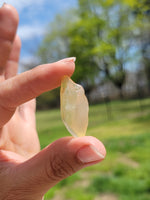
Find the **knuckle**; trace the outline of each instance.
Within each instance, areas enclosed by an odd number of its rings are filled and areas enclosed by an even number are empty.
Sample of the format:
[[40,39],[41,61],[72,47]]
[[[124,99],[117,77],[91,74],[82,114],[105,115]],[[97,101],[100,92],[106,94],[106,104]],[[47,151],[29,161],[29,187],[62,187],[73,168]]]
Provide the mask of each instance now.
[[65,160],[67,159],[63,159],[58,156],[54,156],[52,160],[50,161],[46,170],[47,175],[50,180],[58,181],[69,176],[74,173],[75,173],[75,170],[74,169],[68,161]]

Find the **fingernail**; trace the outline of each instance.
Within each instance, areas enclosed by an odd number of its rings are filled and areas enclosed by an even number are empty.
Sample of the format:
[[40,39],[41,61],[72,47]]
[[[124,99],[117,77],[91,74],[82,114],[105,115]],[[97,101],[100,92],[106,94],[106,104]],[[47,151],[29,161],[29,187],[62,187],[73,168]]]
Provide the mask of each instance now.
[[77,158],[83,163],[85,164],[89,163],[103,160],[105,156],[99,151],[94,147],[96,146],[90,145],[88,146],[86,146],[80,149],[77,154]]
[[59,61],[61,62],[75,62],[76,61],[76,57],[70,57],[68,58],[66,58]]

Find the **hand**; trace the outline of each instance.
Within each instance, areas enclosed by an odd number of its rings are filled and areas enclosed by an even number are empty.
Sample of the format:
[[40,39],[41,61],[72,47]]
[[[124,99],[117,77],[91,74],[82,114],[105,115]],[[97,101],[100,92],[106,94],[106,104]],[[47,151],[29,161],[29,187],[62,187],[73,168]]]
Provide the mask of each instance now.
[[44,194],[52,187],[61,180],[74,173],[80,169],[99,162],[104,159],[106,152],[102,143],[95,138],[91,137],[84,137],[78,138],[68,137],[59,139],[41,151],[35,125],[35,102],[34,98],[44,92],[55,88],[59,86],[63,75],[71,76],[75,66],[72,58],[68,58],[55,63],[42,65],[21,74],[17,75],[18,62],[21,44],[19,37],[16,34],[18,23],[18,13],[12,6],[5,4],[0,10],[0,195],[0,199],[11,200],[41,200]]

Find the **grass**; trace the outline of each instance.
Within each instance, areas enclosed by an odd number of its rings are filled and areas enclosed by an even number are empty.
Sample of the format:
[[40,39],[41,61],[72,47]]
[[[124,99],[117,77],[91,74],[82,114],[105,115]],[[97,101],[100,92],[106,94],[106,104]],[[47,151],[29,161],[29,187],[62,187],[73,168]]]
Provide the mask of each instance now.
[[[131,136],[109,140],[107,140],[106,145],[107,147],[108,145],[108,152],[116,152],[120,151],[121,152],[120,156],[122,156],[130,158],[130,160],[125,159],[126,162],[122,163],[120,162],[116,162],[116,165],[113,166],[111,170],[111,174],[105,174],[101,176],[93,178],[92,182],[89,187],[89,190],[95,192],[93,193],[106,192],[110,192],[118,194],[121,200],[123,195],[127,199],[135,199],[140,196],[140,199],[146,199],[148,200],[150,196],[150,183],[149,178],[150,170],[149,166],[150,162],[149,160],[150,156],[150,134],[146,133],[144,134]],[[137,165],[134,164],[137,163]]]
[[[150,166],[150,99],[143,99],[140,103],[139,100],[125,101],[114,101],[109,104],[110,113],[108,116],[105,104],[90,106],[89,119],[89,126],[87,131],[87,135],[91,135],[96,137],[102,141],[105,145],[107,150],[107,155],[105,160],[100,164],[95,165],[82,170],[74,175],[62,181],[48,192],[45,196],[45,200],[53,199],[68,200],[99,200],[103,199],[114,200],[125,200],[129,199],[136,200],[146,200],[150,199],[150,180],[149,182]],[[37,112],[37,126],[42,149],[43,148],[58,138],[69,135],[61,120],[59,110],[53,110],[49,111]]]

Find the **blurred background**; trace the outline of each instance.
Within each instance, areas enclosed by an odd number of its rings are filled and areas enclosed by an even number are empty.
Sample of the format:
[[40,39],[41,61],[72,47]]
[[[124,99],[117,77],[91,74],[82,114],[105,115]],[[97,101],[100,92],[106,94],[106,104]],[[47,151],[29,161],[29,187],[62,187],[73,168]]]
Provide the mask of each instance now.
[[[20,18],[18,33],[22,41],[22,50],[20,60],[20,73],[24,71],[32,68],[39,64],[53,62],[66,57],[77,56],[76,69],[72,79],[79,84],[83,85],[90,104],[88,135],[92,135],[98,138],[105,144],[107,151],[107,156],[103,163],[87,168],[64,180],[48,192],[45,196],[45,200],[131,200],[150,200],[150,0],[72,0],[68,1],[62,0],[57,0],[53,1],[49,0],[20,0],[16,1],[10,0],[5,0],[5,2],[14,5],[19,12]],[[42,149],[51,142],[63,136],[69,135],[62,122],[60,117],[59,104],[59,88],[43,94],[37,98],[37,126]]]

